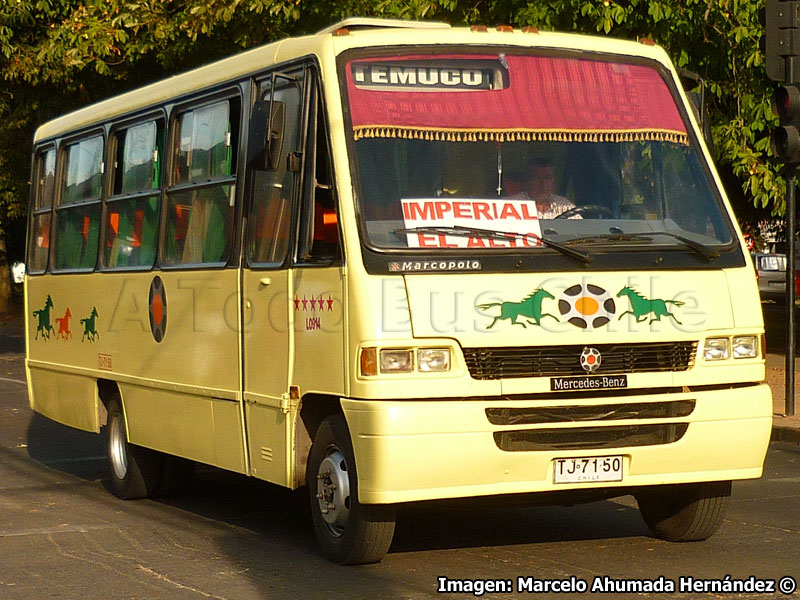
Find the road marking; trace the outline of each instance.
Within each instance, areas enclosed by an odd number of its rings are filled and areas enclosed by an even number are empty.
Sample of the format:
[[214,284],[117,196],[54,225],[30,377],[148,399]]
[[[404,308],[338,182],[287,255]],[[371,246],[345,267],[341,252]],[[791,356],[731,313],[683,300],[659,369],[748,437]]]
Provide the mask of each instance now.
[[90,531],[115,528],[113,525],[95,525],[91,526],[73,525],[62,525],[55,527],[30,529],[19,531],[0,531],[0,538],[39,535],[47,535],[61,533],[86,533]]
[[27,382],[25,381],[14,379],[2,377],[0,377],[0,381],[4,381],[8,382],[15,383],[27,386]]
[[772,482],[783,482],[796,483],[800,483],[800,477],[787,477],[785,478],[771,478],[767,479],[767,481]]
[[225,600],[225,598],[215,595],[209,594],[198,589],[178,583],[155,571],[142,565],[138,565],[138,568],[154,576],[160,580],[166,582],[179,588],[180,589],[188,590],[202,595],[208,598],[212,598],[218,600]]

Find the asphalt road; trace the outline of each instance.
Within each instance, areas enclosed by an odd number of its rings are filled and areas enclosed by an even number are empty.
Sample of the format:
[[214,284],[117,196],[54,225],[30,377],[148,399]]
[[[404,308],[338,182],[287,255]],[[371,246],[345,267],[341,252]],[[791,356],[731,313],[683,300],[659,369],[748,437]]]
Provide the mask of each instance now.
[[[736,483],[727,519],[719,533],[704,543],[672,544],[651,538],[631,497],[574,507],[531,506],[529,497],[514,504],[465,501],[408,506],[400,511],[395,543],[381,564],[352,568],[330,564],[318,554],[304,490],[294,492],[210,468],[200,470],[197,490],[177,498],[124,502],[113,497],[104,485],[105,469],[103,438],[63,427],[29,411],[22,375],[20,338],[0,328],[0,599],[201,599],[472,598],[474,593],[437,593],[440,576],[456,580],[497,580],[510,583],[512,592],[486,592],[483,598],[789,598],[800,594],[707,594],[679,588],[681,578],[746,580],[753,577],[776,582],[787,575],[800,582],[800,446],[772,444],[763,479]],[[518,577],[529,585],[567,577],[593,586],[596,576],[620,579],[675,581],[676,593],[543,594],[518,591]]]

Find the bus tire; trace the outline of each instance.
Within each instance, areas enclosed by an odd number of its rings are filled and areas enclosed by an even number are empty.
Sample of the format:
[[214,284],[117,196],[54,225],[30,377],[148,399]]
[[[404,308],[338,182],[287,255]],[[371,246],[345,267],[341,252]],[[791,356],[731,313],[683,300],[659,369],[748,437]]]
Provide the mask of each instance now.
[[111,492],[122,500],[152,497],[157,494],[161,481],[162,460],[161,453],[128,443],[124,414],[119,399],[114,397],[109,403],[106,431],[107,441],[107,456],[109,464]]
[[731,481],[717,481],[669,486],[658,486],[637,493],[636,497],[642,517],[654,535],[667,541],[682,542],[705,540],[717,531],[723,521],[731,492]]
[[389,549],[395,529],[395,508],[390,505],[367,505],[359,503],[354,454],[347,424],[342,415],[332,415],[324,420],[317,431],[308,459],[307,477],[314,529],[323,551],[327,558],[340,564],[352,565],[379,562]]

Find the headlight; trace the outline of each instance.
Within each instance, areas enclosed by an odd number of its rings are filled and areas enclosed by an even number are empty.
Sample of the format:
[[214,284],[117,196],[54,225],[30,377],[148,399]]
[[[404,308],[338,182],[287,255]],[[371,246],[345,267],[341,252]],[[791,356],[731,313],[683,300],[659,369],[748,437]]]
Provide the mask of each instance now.
[[703,350],[703,356],[704,360],[711,361],[723,360],[730,357],[730,342],[729,338],[708,338],[705,342]]
[[732,350],[734,359],[745,358],[753,358],[757,356],[758,341],[756,336],[739,336],[733,338]]
[[450,350],[447,348],[431,348],[427,349],[417,349],[417,364],[419,372],[442,372],[450,370]]
[[441,348],[420,348],[416,347],[404,348],[388,348],[366,347],[361,349],[360,356],[360,376],[374,377],[380,374],[418,373],[442,373],[451,371],[452,349],[447,347]]
[[389,349],[385,350],[380,350],[380,369],[381,373],[403,373],[412,372],[414,367],[413,358],[413,350],[409,349]]

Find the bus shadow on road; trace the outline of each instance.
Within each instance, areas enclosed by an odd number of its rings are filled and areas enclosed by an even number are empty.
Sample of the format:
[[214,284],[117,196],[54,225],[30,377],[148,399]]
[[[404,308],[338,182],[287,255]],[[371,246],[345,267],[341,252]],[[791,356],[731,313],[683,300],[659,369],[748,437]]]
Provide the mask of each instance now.
[[[604,500],[573,506],[539,505],[540,498],[533,494],[495,498],[475,498],[404,504],[398,507],[398,524],[389,555],[439,550],[650,536],[631,498]],[[152,499],[167,510],[176,509],[257,534],[264,541],[256,546],[270,546],[270,540],[279,540],[294,552],[320,557],[313,531],[306,488],[290,490],[258,480],[204,465],[198,465],[195,485],[181,494]],[[98,493],[109,494],[104,436],[72,429],[33,413],[28,428],[28,453],[30,458],[49,468],[86,480],[99,482]]]
[[96,434],[67,427],[37,413],[32,413],[28,426],[26,438],[28,455],[33,460],[55,470],[87,480],[97,481],[105,476],[106,468],[105,462],[106,458],[104,438]]
[[538,505],[535,496],[525,495],[520,497],[454,500],[405,506],[400,510],[395,538],[390,552],[407,552],[556,542],[650,536],[649,531],[641,518],[632,498],[598,501],[572,506]]

